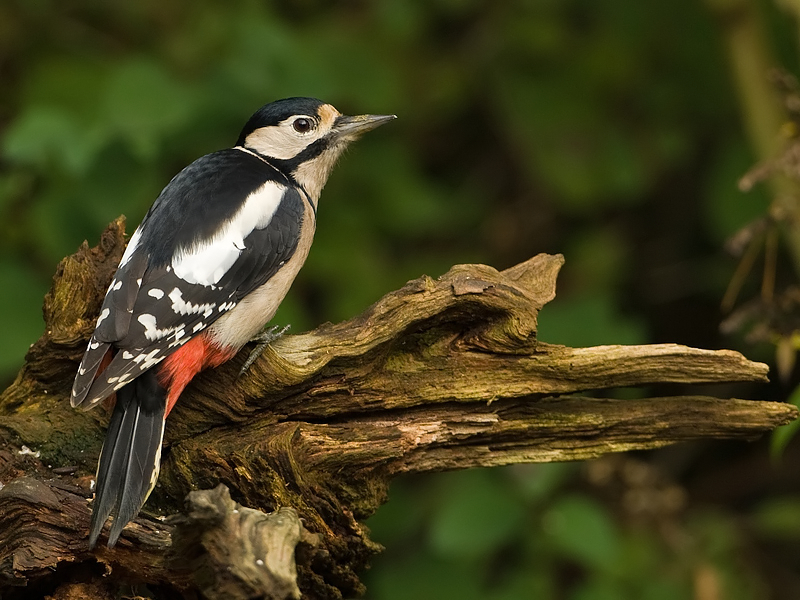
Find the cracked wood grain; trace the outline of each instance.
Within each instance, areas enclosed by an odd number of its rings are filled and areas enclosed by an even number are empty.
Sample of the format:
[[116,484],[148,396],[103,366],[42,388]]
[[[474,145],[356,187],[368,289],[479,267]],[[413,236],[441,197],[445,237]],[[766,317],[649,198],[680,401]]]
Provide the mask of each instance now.
[[[404,473],[530,462],[580,460],[620,451],[654,448],[681,441],[710,438],[752,439],[797,417],[796,408],[778,403],[695,395],[621,400],[597,397],[603,389],[661,384],[766,382],[767,367],[730,350],[703,350],[672,344],[567,348],[537,340],[539,310],[554,297],[562,256],[540,255],[502,272],[484,265],[457,265],[440,278],[421,277],[390,293],[353,319],[278,339],[242,377],[238,372],[247,352],[218,369],[204,373],[189,386],[168,421],[161,479],[145,511],[124,533],[117,548],[87,551],[90,486],[108,411],[77,412],[68,407],[69,388],[107,286],[124,248],[123,219],[108,227],[96,248],[84,247],[60,263],[44,305],[46,332],[32,347],[15,382],[0,398],[0,595],[25,598],[20,589],[56,589],[66,598],[88,584],[98,597],[113,597],[123,579],[143,582],[158,593],[191,596],[198,593],[235,598],[262,594],[266,597],[342,598],[364,592],[357,573],[381,547],[371,542],[361,522],[386,500],[389,480]],[[279,579],[266,576],[257,562],[268,546],[283,560]],[[95,568],[80,584],[69,578],[70,569]],[[284,510],[273,531],[265,526],[280,507],[290,507],[297,520]],[[18,452],[23,444],[40,452],[40,458]],[[206,490],[187,505],[182,501],[192,490]],[[226,547],[250,549],[243,553],[219,551]],[[151,514],[172,515],[161,521]],[[269,529],[275,537],[258,537]]]

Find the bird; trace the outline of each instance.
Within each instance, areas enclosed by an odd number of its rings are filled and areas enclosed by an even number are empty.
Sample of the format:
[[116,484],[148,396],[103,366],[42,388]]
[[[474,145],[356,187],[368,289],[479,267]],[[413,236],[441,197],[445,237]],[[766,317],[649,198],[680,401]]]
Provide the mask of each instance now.
[[159,473],[165,421],[184,389],[198,372],[229,361],[253,338],[267,343],[276,334],[263,330],[277,310],[308,255],[316,227],[318,199],[332,169],[345,148],[362,134],[394,119],[395,115],[344,116],[330,104],[313,98],[293,97],[265,104],[247,120],[234,146],[200,157],[182,170],[166,185],[131,236],[101,305],[100,313],[74,380],[70,401],[73,408],[90,409],[111,396],[116,397],[98,464],[89,533],[89,549],[94,548],[109,517],[113,518],[106,545],[113,548],[125,526],[137,516],[154,487]]

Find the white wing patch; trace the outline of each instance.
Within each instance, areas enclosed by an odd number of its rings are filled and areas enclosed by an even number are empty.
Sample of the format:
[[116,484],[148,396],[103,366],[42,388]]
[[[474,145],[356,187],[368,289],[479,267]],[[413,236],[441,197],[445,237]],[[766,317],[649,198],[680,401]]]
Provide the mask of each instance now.
[[196,314],[202,313],[205,318],[210,317],[217,303],[194,304],[189,301],[183,300],[182,293],[180,289],[176,287],[170,292],[169,297],[172,301],[172,308],[175,313],[183,315]]
[[157,327],[156,317],[152,314],[144,313],[138,316],[137,320],[145,329],[144,334],[147,340],[152,341],[157,341],[177,331],[176,330],[185,328],[183,324],[176,326],[161,329]]
[[98,318],[97,322],[96,323],[96,327],[100,327],[99,326],[110,314],[110,309],[106,307],[102,311]]
[[[136,356],[133,360],[134,363],[138,364],[141,371],[147,370],[164,359],[166,356],[158,356],[162,349],[156,348],[147,353],[142,352]],[[116,386],[115,389],[119,389]]]
[[186,282],[208,286],[218,283],[228,270],[235,262],[245,248],[244,239],[255,229],[263,229],[268,225],[275,213],[285,192],[286,187],[273,181],[267,181],[259,188],[250,194],[236,214],[220,228],[214,236],[189,248],[180,250],[172,257],[171,266],[175,274]]
[[131,237],[124,253],[121,259],[119,264],[118,269],[122,268],[126,264],[127,264],[133,255],[136,250],[138,246],[141,235],[141,226],[139,226],[134,232]]

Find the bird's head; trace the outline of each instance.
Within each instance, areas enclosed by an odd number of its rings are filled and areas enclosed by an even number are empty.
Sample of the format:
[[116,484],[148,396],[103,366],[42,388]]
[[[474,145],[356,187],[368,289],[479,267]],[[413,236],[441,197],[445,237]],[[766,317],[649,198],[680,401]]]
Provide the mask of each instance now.
[[394,119],[395,115],[374,115],[344,116],[331,105],[312,98],[288,98],[265,105],[250,118],[240,134],[237,145],[267,158],[270,163],[295,179],[307,192],[315,203],[337,159],[348,145],[363,133]]

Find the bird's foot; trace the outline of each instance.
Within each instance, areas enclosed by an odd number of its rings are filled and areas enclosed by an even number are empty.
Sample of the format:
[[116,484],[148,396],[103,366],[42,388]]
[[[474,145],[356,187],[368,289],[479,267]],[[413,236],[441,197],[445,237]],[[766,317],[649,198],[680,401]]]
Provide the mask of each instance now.
[[258,358],[263,352],[268,345],[282,336],[289,330],[290,325],[281,326],[277,325],[267,328],[249,341],[259,343],[250,354],[240,370],[239,375],[243,375]]

